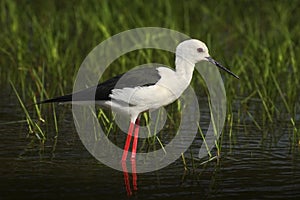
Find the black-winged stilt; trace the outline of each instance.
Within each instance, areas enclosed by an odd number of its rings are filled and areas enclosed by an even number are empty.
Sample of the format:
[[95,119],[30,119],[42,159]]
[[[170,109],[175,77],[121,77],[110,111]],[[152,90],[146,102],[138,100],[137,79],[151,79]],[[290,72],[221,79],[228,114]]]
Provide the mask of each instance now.
[[[155,109],[169,104],[178,99],[189,85],[192,78],[195,64],[201,61],[207,61],[215,65],[224,70],[236,78],[240,78],[227,69],[210,57],[207,46],[201,41],[194,39],[192,39],[181,42],[176,49],[176,59],[175,61],[176,69],[174,70],[164,67],[136,69],[131,71],[129,74],[122,74],[97,85],[96,88],[88,88],[75,93],[39,102],[40,103],[51,103],[55,102],[64,103],[82,103],[90,101],[95,101],[99,104],[106,107],[111,107],[115,111],[125,113],[129,115],[131,120],[129,126],[128,133],[123,152],[122,161],[126,161],[133,131],[134,135],[131,158],[135,160],[138,139],[139,125],[139,114],[150,109]],[[126,79],[125,84],[117,84],[122,77]],[[87,97],[96,97],[93,99],[87,99]],[[95,94],[90,93],[96,90]],[[72,96],[77,96],[72,100]]]

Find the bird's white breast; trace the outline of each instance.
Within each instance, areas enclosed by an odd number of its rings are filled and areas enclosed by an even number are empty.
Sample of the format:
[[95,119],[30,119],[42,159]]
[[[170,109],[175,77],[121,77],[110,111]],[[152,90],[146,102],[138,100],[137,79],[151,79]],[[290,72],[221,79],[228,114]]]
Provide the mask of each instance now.
[[[129,114],[132,116],[137,116],[141,112],[152,109],[156,109],[163,106],[167,105],[173,102],[181,96],[181,95],[188,86],[191,80],[188,80],[183,76],[168,68],[162,67],[157,68],[159,74],[161,78],[155,85],[147,86],[140,86],[132,88],[113,89],[111,95],[112,101],[106,103],[111,106],[121,111]],[[123,105],[127,103],[127,106]]]

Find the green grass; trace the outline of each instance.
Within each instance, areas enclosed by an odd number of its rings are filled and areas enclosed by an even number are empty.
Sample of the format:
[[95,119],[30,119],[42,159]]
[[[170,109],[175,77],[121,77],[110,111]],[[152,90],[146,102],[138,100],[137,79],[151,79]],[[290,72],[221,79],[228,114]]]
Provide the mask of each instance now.
[[[212,57],[227,66],[242,79],[238,80],[224,74],[228,106],[227,126],[231,127],[229,131],[230,135],[235,134],[231,126],[246,125],[249,121],[261,132],[267,131],[270,126],[276,126],[279,121],[286,122],[291,131],[292,145],[300,145],[300,121],[299,117],[300,109],[299,103],[300,89],[299,55],[300,27],[298,22],[300,1],[163,1],[57,1],[15,1],[1,0],[0,5],[0,24],[2,28],[0,35],[0,66],[1,85],[10,81],[16,93],[24,111],[24,116],[29,122],[30,131],[38,133],[38,137],[46,139],[47,135],[37,126],[24,105],[32,104],[37,100],[64,94],[71,92],[74,80],[78,69],[85,56],[98,44],[113,35],[132,28],[151,26],[170,28],[184,33],[203,41],[208,45]],[[123,72],[132,67],[151,61],[172,65],[174,57],[168,53],[159,54],[152,50],[132,52],[114,62],[112,70],[108,69],[104,78]],[[31,111],[32,115],[40,119],[54,118],[56,132],[58,132],[55,109],[50,115],[42,106],[34,106]],[[195,77],[192,84],[195,88],[202,81],[200,77]],[[112,124],[103,117],[103,123],[107,124],[107,130],[112,131]],[[201,94],[205,95],[204,90]]]

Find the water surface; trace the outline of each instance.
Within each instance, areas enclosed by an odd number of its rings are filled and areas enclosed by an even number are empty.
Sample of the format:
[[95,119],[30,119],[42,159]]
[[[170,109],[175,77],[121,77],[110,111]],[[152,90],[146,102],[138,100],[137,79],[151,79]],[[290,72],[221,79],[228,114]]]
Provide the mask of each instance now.
[[[25,119],[14,96],[11,92],[4,92],[0,105],[1,114],[0,171],[1,176],[0,187],[0,199],[126,199],[130,198],[135,199],[231,199],[235,198],[244,199],[300,199],[300,158],[299,147],[292,147],[290,139],[291,130],[281,125],[270,130],[266,138],[265,132],[257,130],[256,126],[234,126],[231,139],[228,134],[229,127],[224,131],[221,157],[206,164],[199,165],[193,170],[189,165],[189,170],[185,170],[181,158],[169,166],[158,171],[137,175],[138,190],[134,192],[131,197],[127,196],[124,180],[123,173],[110,168],[102,164],[89,154],[82,144],[74,127],[70,107],[59,107],[58,111],[64,113],[59,119],[59,133],[57,138],[53,129],[49,128],[45,125],[49,138],[43,146],[32,137],[28,137],[26,123],[17,123],[9,124],[10,122]],[[129,173],[130,184],[133,178]],[[191,163],[189,158],[186,162]],[[192,151],[198,151],[192,148]],[[191,154],[187,153],[187,157]]]

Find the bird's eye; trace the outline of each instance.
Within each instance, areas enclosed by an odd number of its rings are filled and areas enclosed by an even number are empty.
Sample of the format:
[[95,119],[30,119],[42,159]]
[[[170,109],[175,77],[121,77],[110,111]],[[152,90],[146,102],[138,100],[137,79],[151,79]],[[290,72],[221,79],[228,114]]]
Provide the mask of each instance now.
[[201,53],[202,52],[204,52],[203,48],[197,48],[197,51]]

